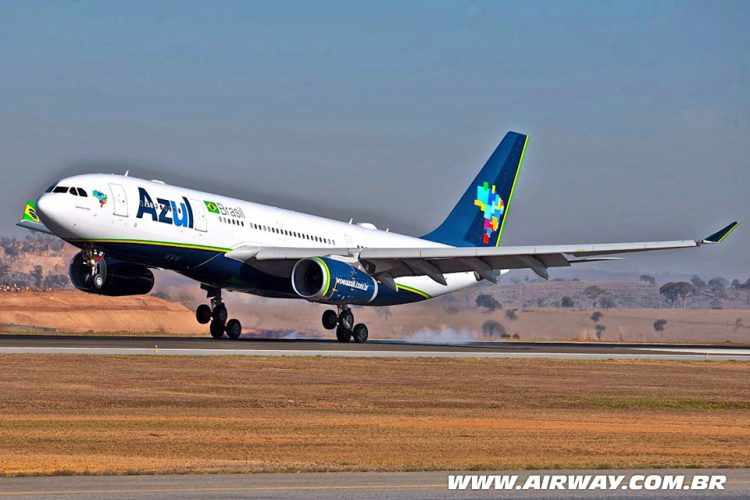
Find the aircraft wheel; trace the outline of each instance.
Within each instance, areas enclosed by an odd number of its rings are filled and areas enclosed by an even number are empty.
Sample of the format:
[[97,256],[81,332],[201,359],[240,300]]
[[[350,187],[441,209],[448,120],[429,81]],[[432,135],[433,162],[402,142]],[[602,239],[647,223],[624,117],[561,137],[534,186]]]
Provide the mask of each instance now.
[[329,310],[324,311],[322,318],[322,323],[324,328],[330,330],[336,328],[338,321],[338,316],[334,310]]
[[224,332],[225,328],[223,323],[213,320],[210,324],[210,333],[212,337],[218,339],[223,337]]
[[221,323],[222,325],[226,323],[228,316],[227,307],[222,303],[218,303],[213,309],[212,313],[212,317],[214,321]]
[[352,332],[352,338],[355,343],[359,343],[361,344],[366,342],[368,338],[368,327],[364,324],[360,323],[355,326]]
[[95,288],[98,289],[102,289],[104,285],[104,278],[103,274],[99,273],[98,273],[93,276],[93,283]]
[[339,324],[339,325],[336,329],[336,335],[338,342],[346,343],[350,342],[352,334],[351,330],[347,329],[343,325]]
[[230,319],[227,323],[225,328],[228,338],[235,340],[239,338],[242,330],[240,321],[236,319]]
[[207,324],[211,319],[211,310],[209,306],[205,304],[202,304],[197,307],[196,312],[196,317],[197,321],[201,324]]
[[338,317],[338,321],[339,325],[344,327],[347,331],[351,332],[354,324],[354,318],[353,314],[349,308],[342,310]]

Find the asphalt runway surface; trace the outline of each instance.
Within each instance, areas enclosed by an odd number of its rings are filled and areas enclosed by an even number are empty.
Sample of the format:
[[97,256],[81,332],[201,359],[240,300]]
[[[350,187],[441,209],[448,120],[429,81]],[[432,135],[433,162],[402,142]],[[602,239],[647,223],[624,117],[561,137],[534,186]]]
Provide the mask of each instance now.
[[750,469],[681,470],[668,470],[622,471],[618,470],[574,471],[492,472],[488,474],[516,474],[523,480],[530,474],[601,474],[624,475],[629,479],[634,474],[683,474],[689,478],[698,474],[720,474],[726,476],[725,490],[708,491],[663,490],[649,491],[598,490],[594,491],[528,490],[457,491],[448,489],[448,472],[366,473],[290,473],[268,474],[200,475],[106,476],[72,476],[0,478],[0,498],[51,498],[62,499],[85,498],[132,499],[217,499],[234,498],[299,499],[322,498],[345,499],[380,499],[385,498],[408,499],[433,498],[437,499],[466,498],[716,498],[737,499],[750,497]]
[[594,359],[712,360],[750,361],[750,348],[705,345],[535,342],[475,342],[455,345],[415,343],[387,340],[373,340],[365,344],[339,343],[334,340],[310,339],[263,339],[248,337],[237,340],[188,337],[77,336],[69,335],[7,335],[0,335],[0,353],[80,354],[119,355],[167,355],[200,356],[220,355],[269,356],[385,357],[413,358],[418,357],[454,357]]

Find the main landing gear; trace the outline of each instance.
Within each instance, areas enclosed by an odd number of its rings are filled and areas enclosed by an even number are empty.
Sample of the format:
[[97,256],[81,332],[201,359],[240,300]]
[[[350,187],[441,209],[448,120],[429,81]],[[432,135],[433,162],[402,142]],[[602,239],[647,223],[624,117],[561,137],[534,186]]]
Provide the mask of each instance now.
[[227,308],[221,299],[221,290],[216,288],[203,287],[207,292],[207,296],[210,300],[210,305],[204,304],[199,305],[196,309],[196,318],[199,323],[205,324],[210,322],[209,329],[212,337],[218,339],[223,337],[225,332],[230,339],[238,339],[241,334],[241,323],[236,319],[231,319],[227,320],[228,316]]
[[353,341],[356,343],[365,343],[368,338],[368,330],[366,325],[362,323],[354,325],[354,317],[350,308],[346,305],[338,306],[338,312],[330,309],[325,311],[322,316],[322,323],[325,328],[331,330],[335,328],[338,342],[348,342]]

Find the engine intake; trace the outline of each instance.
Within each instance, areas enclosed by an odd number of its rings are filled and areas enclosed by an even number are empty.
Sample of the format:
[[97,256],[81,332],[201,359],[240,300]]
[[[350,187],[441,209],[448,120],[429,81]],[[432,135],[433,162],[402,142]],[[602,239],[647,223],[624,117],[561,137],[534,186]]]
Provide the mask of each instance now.
[[345,262],[326,257],[303,258],[295,264],[291,275],[292,287],[297,294],[306,299],[317,302],[336,304],[347,304],[362,305],[370,303],[378,294],[378,284],[371,276]]
[[69,273],[71,281],[76,288],[86,292],[110,296],[140,295],[149,293],[154,286],[154,274],[146,267],[138,264],[134,264],[107,257],[102,258],[97,265],[97,272],[101,279],[95,280],[92,274],[90,265],[84,261],[83,253],[79,252],[73,259],[69,268]]

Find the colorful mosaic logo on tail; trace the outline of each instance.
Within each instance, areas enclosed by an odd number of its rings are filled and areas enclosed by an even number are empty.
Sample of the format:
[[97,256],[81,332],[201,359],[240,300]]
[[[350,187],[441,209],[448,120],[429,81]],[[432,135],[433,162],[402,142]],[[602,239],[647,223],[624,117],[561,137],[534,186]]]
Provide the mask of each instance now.
[[496,185],[491,185],[486,181],[482,184],[477,186],[477,196],[473,203],[483,212],[483,230],[482,243],[489,246],[493,233],[499,229],[500,219],[505,209],[505,204],[501,197],[496,192]]

